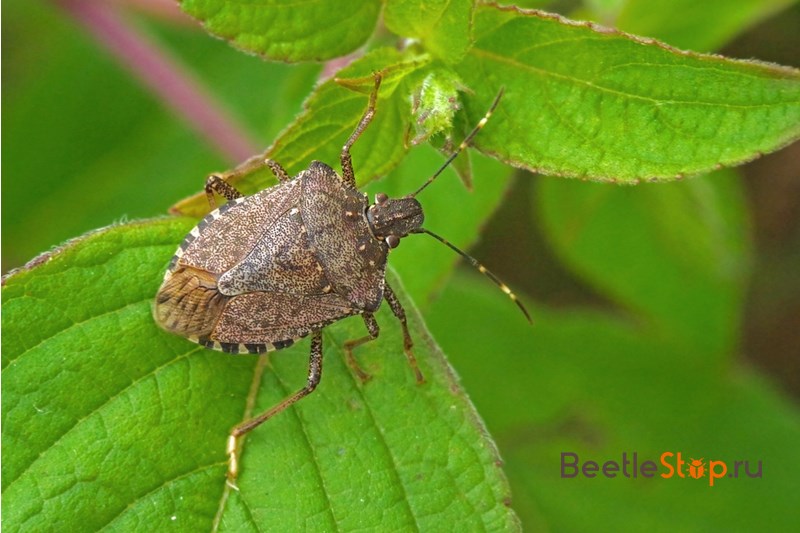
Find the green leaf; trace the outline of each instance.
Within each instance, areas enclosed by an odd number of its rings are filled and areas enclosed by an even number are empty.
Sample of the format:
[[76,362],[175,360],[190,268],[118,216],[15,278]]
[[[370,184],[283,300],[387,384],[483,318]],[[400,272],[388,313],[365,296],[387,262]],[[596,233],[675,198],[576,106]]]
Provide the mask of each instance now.
[[775,65],[678,51],[659,43],[542,13],[484,5],[476,14],[475,44],[456,71],[476,95],[466,106],[471,120],[478,121],[501,85],[507,89],[495,117],[475,143],[483,151],[514,165],[550,174],[632,183],[642,180],[673,179],[747,161],[787,144],[800,135],[800,71]]
[[181,9],[200,21],[209,32],[230,42],[241,49],[259,54],[273,60],[290,61],[326,60],[347,54],[364,44],[375,29],[380,10],[380,3],[373,0],[356,0],[345,2],[329,2],[317,0],[299,4],[282,2],[278,0],[253,0],[246,2],[230,0],[180,0]]
[[[407,78],[430,61],[427,57],[410,52],[399,52],[389,48],[379,48],[356,61],[338,73],[336,78],[327,81],[318,86],[305,102],[303,111],[260,157],[277,160],[292,176],[306,168],[312,160],[320,160],[338,169],[341,148],[355,128],[367,107],[368,95],[374,84],[373,72],[383,72],[384,76],[374,118],[352,149],[353,163],[358,184],[363,184],[387,173],[398,164],[406,152],[405,136],[409,126],[410,103],[406,96],[410,91]],[[263,168],[227,180],[248,195],[273,184],[276,180],[269,171]],[[208,211],[208,203],[204,194],[200,193],[178,203],[173,209],[180,214],[199,216]]]
[[588,11],[595,16],[594,20],[604,24],[609,23],[616,27],[616,24],[613,24],[622,8],[631,2],[631,0],[585,0],[583,3],[583,9],[579,9],[577,13],[571,13],[572,18],[582,18],[581,16],[584,12],[584,10]]
[[427,51],[437,58],[449,64],[454,64],[461,60],[471,44],[470,40],[472,20],[475,4],[474,0],[387,0],[384,12],[384,21],[388,29],[401,36],[414,38],[420,40]]
[[76,240],[6,278],[2,296],[3,527],[9,531],[59,528],[72,531],[101,529],[208,530],[218,521],[220,529],[299,530],[304,528],[348,530],[381,527],[407,529],[517,530],[517,518],[507,506],[508,490],[493,443],[397,280],[391,279],[408,312],[417,356],[428,383],[418,387],[403,355],[400,327],[385,305],[378,315],[382,333],[378,340],[356,350],[357,358],[374,379],[363,386],[343,363],[342,341],[365,335],[359,318],[342,321],[324,331],[325,377],[315,393],[249,435],[244,447],[238,493],[225,489],[225,445],[229,429],[243,418],[248,400],[255,400],[255,411],[267,408],[304,384],[307,370],[308,342],[270,355],[259,379],[255,357],[210,352],[157,328],[151,317],[151,303],[169,259],[194,221],[187,219],[162,219],[113,227]]
[[[686,344],[654,335],[650,329],[601,312],[586,310],[554,310],[531,306],[535,324],[531,328],[502,294],[478,275],[455,276],[428,312],[428,322],[459,374],[503,453],[517,511],[526,530],[594,531],[600,523],[604,529],[616,531],[758,531],[768,524],[776,531],[791,531],[800,520],[800,508],[796,504],[794,469],[769,467],[793,463],[800,436],[800,414],[791,400],[745,365],[722,364],[700,354],[689,362],[683,354]],[[763,478],[723,478],[710,488],[708,479],[602,477],[570,479],[560,478],[560,453],[577,452],[582,460],[622,462],[622,453],[638,453],[639,461],[658,459],[663,451],[682,452],[683,456],[727,461],[748,461],[753,472],[759,459],[763,464]]]
[[712,51],[719,48],[745,29],[752,26],[796,2],[796,0],[708,0],[701,2],[690,0],[627,0],[618,11],[615,21],[615,26],[623,30],[663,40],[670,44],[698,51]]
[[413,95],[412,112],[414,116],[414,127],[416,135],[410,142],[412,146],[428,140],[433,136],[441,132],[449,133],[452,128],[455,114],[460,109],[459,92],[465,89],[460,79],[451,70],[433,69],[421,82]]
[[749,269],[748,223],[743,193],[738,176],[733,171],[723,171],[707,177],[668,185],[647,185],[631,188],[557,180],[539,180],[535,196],[536,212],[546,230],[547,235],[564,264],[604,295],[652,321],[667,337],[683,337],[693,349],[686,351],[686,357],[694,357],[698,348],[705,356],[729,354],[738,336],[745,282]]

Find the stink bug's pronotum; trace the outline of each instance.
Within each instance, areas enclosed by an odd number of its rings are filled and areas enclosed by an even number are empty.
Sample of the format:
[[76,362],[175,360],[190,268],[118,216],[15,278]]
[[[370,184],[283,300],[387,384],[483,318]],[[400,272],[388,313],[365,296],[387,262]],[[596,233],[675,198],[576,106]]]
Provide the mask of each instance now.
[[[377,74],[367,110],[341,150],[341,177],[328,165],[315,161],[293,178],[275,161],[254,159],[228,174],[209,176],[205,189],[210,205],[215,207],[214,192],[225,197],[229,202],[210,213],[187,235],[170,262],[155,301],[154,318],[161,327],[204,346],[230,353],[262,353],[287,347],[302,337],[312,336],[307,385],[267,411],[232,428],[228,444],[230,480],[236,478],[238,438],[312,392],[320,382],[322,367],[322,329],[335,321],[357,314],[362,316],[369,335],[343,344],[348,364],[362,381],[369,379],[353,357],[353,348],[377,338],[380,330],[374,314],[384,299],[402,326],[405,353],[419,383],[424,381],[414,356],[405,311],[385,279],[387,255],[409,233],[428,233],[467,259],[512,298],[530,321],[527,311],[508,287],[471,257],[423,227],[423,210],[415,196],[430,184],[483,127],[500,99],[500,93],[487,113],[442,167],[414,193],[396,200],[379,193],[373,206],[356,187],[350,149],[373,118],[381,79]],[[248,171],[256,165],[268,165],[280,183],[245,198],[225,179]]]

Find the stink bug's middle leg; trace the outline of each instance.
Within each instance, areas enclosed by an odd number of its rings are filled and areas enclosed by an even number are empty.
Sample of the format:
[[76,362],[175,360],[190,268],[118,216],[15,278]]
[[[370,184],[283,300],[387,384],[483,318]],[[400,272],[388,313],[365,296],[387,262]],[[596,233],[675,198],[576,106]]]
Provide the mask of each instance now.
[[380,331],[378,323],[372,314],[365,312],[362,316],[369,335],[361,338],[345,342],[343,346],[347,363],[363,383],[370,379],[370,375],[363,371],[353,355],[353,349],[356,347],[376,339]]
[[253,429],[284,410],[315,390],[321,379],[322,369],[322,333],[318,331],[312,334],[307,382],[305,386],[270,409],[236,426],[232,429],[229,437],[227,450],[229,457],[228,480],[232,485],[238,474],[239,439]]
[[384,287],[384,298],[387,302],[396,318],[400,321],[402,328],[404,340],[404,351],[411,367],[415,374],[416,379],[419,384],[425,383],[425,379],[418,366],[416,358],[413,353],[413,341],[409,332],[405,310],[387,282]]
[[[409,332],[405,310],[387,282],[384,287],[384,298],[395,316],[400,322],[402,327],[404,351],[408,361],[415,375],[417,382],[421,384],[425,382],[425,378],[420,370],[415,356],[413,352],[413,341]],[[379,334],[379,326],[373,315],[365,312],[362,316],[368,331],[369,335],[361,338],[345,342],[343,346],[347,363],[364,383],[370,378],[369,374],[365,373],[358,364],[352,352],[354,348],[376,339]]]
[[352,158],[350,153],[350,149],[366,128],[371,122],[375,112],[378,92],[382,78],[380,74],[375,73],[375,85],[370,95],[367,109],[353,132],[346,142],[342,149],[340,157],[342,168],[342,178],[345,183],[355,188],[356,184],[354,171],[352,165]]

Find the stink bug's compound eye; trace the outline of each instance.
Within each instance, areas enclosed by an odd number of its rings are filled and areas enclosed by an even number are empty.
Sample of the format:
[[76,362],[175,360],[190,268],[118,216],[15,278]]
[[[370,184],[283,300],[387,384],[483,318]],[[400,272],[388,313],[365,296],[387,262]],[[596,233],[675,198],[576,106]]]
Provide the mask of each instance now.
[[383,204],[388,200],[388,196],[384,193],[377,193],[375,197],[376,204]]
[[391,248],[396,248],[399,244],[400,240],[397,236],[393,235],[390,235],[385,238],[386,242],[390,249]]

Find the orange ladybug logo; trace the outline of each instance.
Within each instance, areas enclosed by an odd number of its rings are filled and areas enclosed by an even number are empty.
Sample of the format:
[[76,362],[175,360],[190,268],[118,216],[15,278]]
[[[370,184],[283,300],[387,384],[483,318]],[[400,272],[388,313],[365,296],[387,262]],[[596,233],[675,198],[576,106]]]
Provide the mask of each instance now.
[[704,477],[705,473],[705,466],[703,462],[703,458],[699,459],[691,459],[691,462],[689,464],[689,474],[692,478],[697,479]]

